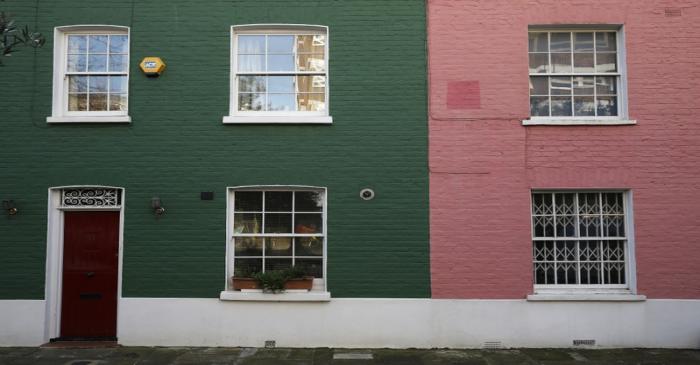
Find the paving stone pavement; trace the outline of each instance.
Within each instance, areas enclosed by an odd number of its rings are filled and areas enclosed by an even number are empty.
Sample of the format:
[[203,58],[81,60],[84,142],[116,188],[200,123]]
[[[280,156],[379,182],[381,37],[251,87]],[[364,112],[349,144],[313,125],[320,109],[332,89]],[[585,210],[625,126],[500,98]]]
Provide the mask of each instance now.
[[441,349],[424,350],[412,349],[401,350],[387,349],[340,349],[318,348],[299,349],[283,348],[270,349],[264,348],[194,348],[172,347],[117,347],[111,348],[76,349],[58,348],[0,348],[0,365],[127,365],[147,365],[151,364],[180,365],[364,365],[513,365],[586,365],[590,364],[611,365],[655,365],[659,364],[680,365],[700,365],[700,350],[638,349],[589,350],[581,349],[519,349],[497,350],[463,350]]

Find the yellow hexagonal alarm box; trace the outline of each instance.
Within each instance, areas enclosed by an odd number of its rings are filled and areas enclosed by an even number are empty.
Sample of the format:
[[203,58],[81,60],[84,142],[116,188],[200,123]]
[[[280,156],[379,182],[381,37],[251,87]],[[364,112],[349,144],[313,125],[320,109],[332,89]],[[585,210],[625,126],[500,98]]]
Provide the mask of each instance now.
[[145,57],[140,64],[141,70],[148,76],[157,76],[161,74],[164,70],[166,68],[166,64],[158,57]]

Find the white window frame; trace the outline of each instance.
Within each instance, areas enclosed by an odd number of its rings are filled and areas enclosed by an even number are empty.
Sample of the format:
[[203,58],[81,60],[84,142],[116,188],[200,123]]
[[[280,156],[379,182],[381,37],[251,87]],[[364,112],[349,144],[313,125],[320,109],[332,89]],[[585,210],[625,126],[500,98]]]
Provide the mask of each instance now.
[[[535,236],[533,217],[533,203],[532,198],[533,194],[576,193],[580,194],[593,193],[615,193],[622,194],[623,204],[623,210],[625,217],[624,228],[626,234],[625,238],[607,237],[580,237],[570,238],[570,240],[626,240],[625,253],[625,284],[535,284],[534,267],[530,267],[533,280],[534,295],[528,296],[528,300],[612,300],[629,301],[644,300],[645,296],[636,296],[635,237],[634,233],[632,191],[627,189],[531,189],[530,194],[530,221],[531,235],[530,246],[533,250],[535,240],[562,240],[561,238],[547,239]],[[529,263],[534,264],[532,256]],[[556,211],[554,211],[555,222],[556,224]]]
[[[624,27],[619,25],[553,26],[530,26],[527,33],[550,32],[569,32],[573,33],[582,32],[588,33],[593,32],[616,32],[617,60],[617,67],[618,69],[616,73],[595,73],[597,72],[586,73],[585,76],[612,76],[617,78],[617,96],[618,116],[529,116],[529,118],[522,121],[522,125],[625,125],[636,124],[636,120],[629,120],[627,94],[627,75],[625,41]],[[537,73],[533,74],[528,71],[528,79],[532,76],[547,76],[552,77],[577,75],[573,71],[569,73]],[[530,110],[528,105],[528,115]]]
[[[130,123],[131,119],[128,113],[128,106],[129,92],[128,88],[130,73],[131,41],[130,28],[126,26],[108,25],[72,25],[54,27],[54,46],[52,116],[47,117],[47,123]],[[123,111],[68,111],[68,79],[66,70],[67,56],[67,39],[69,35],[95,35],[93,34],[118,35],[127,35],[128,39],[127,51],[128,55],[127,59],[128,65],[126,72],[127,84],[127,110]]]
[[[330,107],[330,78],[329,59],[330,37],[328,26],[297,24],[247,24],[231,26],[230,39],[231,52],[230,57],[230,102],[229,115],[223,118],[223,124],[278,124],[332,124],[332,118],[329,113]],[[237,56],[237,36],[242,34],[253,35],[290,34],[326,35],[325,58],[325,75],[326,79],[325,96],[325,110],[320,112],[312,111],[238,111]],[[295,74],[302,74],[305,72],[295,72]],[[285,75],[290,72],[280,72]]]
[[[326,187],[295,185],[253,185],[251,186],[240,186],[228,187],[226,191],[227,200],[226,211],[226,264],[224,289],[220,294],[220,300],[247,301],[317,301],[321,302],[330,300],[330,294],[327,289],[327,248],[328,232],[327,228],[328,204],[328,192]],[[234,217],[235,201],[234,192],[239,191],[312,191],[310,190],[322,192],[324,197],[322,217],[323,247],[322,266],[323,278],[314,278],[312,290],[307,292],[287,292],[275,294],[262,293],[262,291],[252,291],[248,292],[234,291],[231,280],[234,272],[234,263],[235,255],[233,246],[234,234]],[[283,236],[306,236],[302,234],[295,234],[265,234],[266,237]],[[262,236],[259,234],[251,234],[246,236]]]

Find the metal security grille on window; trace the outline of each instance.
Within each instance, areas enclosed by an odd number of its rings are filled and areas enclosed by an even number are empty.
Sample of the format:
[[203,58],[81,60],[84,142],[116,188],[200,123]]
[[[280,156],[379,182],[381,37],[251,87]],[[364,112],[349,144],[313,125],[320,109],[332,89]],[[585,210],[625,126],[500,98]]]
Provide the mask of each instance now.
[[128,55],[128,36],[124,34],[91,34],[87,35],[69,34],[67,40],[66,71],[68,95],[67,108],[68,112],[78,112],[82,111],[91,112],[98,111],[102,112],[109,111],[123,112],[127,111]]
[[584,32],[554,32],[534,31],[529,33],[530,113],[532,117],[577,117],[596,118],[615,117],[619,115],[619,91],[620,75],[617,44],[617,33],[612,31]]
[[248,276],[252,273],[286,269],[293,266],[302,267],[307,274],[319,278],[323,278],[323,264],[324,244],[323,219],[324,196],[322,191],[234,191],[233,245],[234,249],[234,276]]
[[121,207],[121,194],[119,189],[98,189],[66,189],[62,190],[61,203],[62,207]]
[[626,250],[627,244],[624,195],[620,192],[599,192],[559,193],[532,193],[533,260],[535,284],[556,285],[587,285],[624,286],[626,282]]
[[241,112],[261,111],[276,112],[326,112],[326,34],[241,34],[236,36],[236,81],[238,94],[237,101],[237,110]]

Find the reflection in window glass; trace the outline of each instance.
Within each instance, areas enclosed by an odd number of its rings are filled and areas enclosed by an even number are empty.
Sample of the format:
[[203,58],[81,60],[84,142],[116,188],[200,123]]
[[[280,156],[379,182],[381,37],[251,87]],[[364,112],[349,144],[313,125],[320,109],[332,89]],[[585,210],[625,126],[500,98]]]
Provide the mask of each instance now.
[[619,80],[617,60],[617,32],[602,31],[598,32],[590,31],[569,32],[559,31],[529,31],[528,45],[530,84],[530,115],[540,117],[618,117],[618,91],[617,84]]
[[[306,112],[327,112],[326,91],[326,35],[320,34],[238,34],[235,38],[235,62],[237,90],[239,94],[237,100],[237,111]],[[79,59],[75,61],[76,67],[80,67]]]

